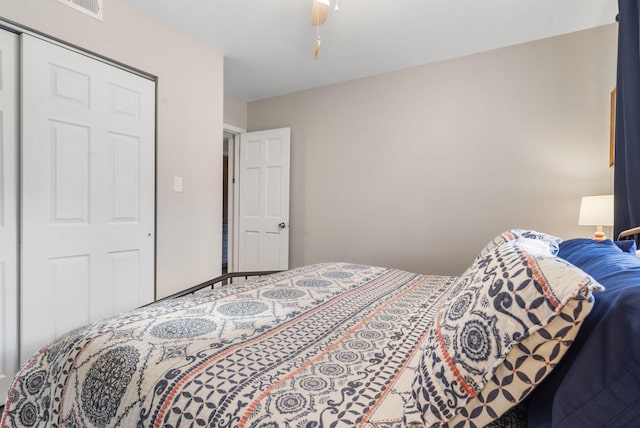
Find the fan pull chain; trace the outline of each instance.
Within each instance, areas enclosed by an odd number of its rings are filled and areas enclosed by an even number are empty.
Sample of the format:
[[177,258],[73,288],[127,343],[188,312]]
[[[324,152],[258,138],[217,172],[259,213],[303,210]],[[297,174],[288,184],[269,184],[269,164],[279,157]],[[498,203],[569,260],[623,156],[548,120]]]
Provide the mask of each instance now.
[[[320,31],[320,26],[319,24],[316,28],[317,32],[316,39],[316,43],[314,53],[314,60],[317,60],[319,53],[321,44]],[[317,14],[319,18],[319,8]]]
[[[320,28],[319,28],[326,20],[327,16],[327,12],[331,5],[331,0],[313,0],[311,24],[312,25],[317,27],[317,32],[315,48],[314,53],[314,61],[318,58],[321,45]],[[335,11],[338,12],[339,10],[339,0],[335,0]],[[321,8],[323,17],[322,22],[320,18],[321,12]]]
[[320,33],[320,29],[318,25],[317,29],[317,33],[316,42],[314,53],[314,60],[317,60],[319,54],[321,43]]

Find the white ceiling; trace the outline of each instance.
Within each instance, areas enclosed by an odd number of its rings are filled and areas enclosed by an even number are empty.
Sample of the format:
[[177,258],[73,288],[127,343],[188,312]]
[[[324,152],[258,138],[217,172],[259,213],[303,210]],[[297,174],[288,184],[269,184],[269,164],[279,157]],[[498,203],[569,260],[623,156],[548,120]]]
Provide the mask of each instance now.
[[212,50],[224,55],[224,94],[245,101],[252,101],[466,55],[594,27],[614,22],[617,9],[616,0],[339,0],[339,12],[330,9],[327,23],[320,27],[322,43],[318,60],[312,59],[317,30],[309,24],[312,0],[126,0],[131,4],[154,16],[195,40],[210,46]]

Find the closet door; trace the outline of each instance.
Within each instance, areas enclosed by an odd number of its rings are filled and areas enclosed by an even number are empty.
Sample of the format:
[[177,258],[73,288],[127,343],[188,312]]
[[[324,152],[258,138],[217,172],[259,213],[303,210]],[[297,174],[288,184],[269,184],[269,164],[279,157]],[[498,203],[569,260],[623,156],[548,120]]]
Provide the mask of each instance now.
[[151,302],[154,296],[155,92],[155,83],[149,80],[64,48],[30,36],[22,35],[22,147],[21,358],[23,362],[46,343],[70,330],[95,320]]
[[17,273],[17,213],[18,209],[17,188],[17,123],[18,95],[17,91],[18,81],[18,36],[0,29],[0,403],[4,403],[10,382],[18,367],[18,296]]

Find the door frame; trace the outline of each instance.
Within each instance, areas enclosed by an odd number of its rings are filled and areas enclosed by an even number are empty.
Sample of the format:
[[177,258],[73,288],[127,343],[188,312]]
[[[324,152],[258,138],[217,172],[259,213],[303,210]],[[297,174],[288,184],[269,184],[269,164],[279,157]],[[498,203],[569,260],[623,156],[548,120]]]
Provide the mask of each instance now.
[[[23,34],[29,35],[58,46],[99,61],[138,76],[153,81],[155,85],[154,126],[154,150],[155,154],[154,167],[154,189],[153,193],[154,203],[154,265],[153,269],[154,273],[154,300],[157,300],[157,272],[158,222],[158,101],[158,76],[92,51],[51,35],[5,19],[0,16],[0,29],[8,31],[20,36]],[[18,205],[18,231],[21,227],[20,220],[20,206],[21,202],[19,200]],[[21,136],[18,135],[19,147],[18,156],[20,156],[21,144]],[[20,194],[22,184],[18,176],[18,189]],[[20,245],[18,248],[18,268],[20,265]],[[20,278],[18,272],[18,284],[20,284]],[[20,166],[20,159],[18,159],[18,169]]]
[[0,129],[0,149],[2,153],[0,160],[0,211],[0,217],[3,221],[1,226],[0,264],[4,264],[4,277],[0,279],[0,293],[4,293],[4,299],[0,298],[0,343],[4,344],[0,351],[0,361],[4,360],[4,367],[0,367],[0,403],[4,403],[7,397],[7,392],[14,376],[20,366],[20,327],[19,323],[20,311],[19,266],[20,260],[19,233],[20,227],[19,178],[20,170],[19,159],[20,143],[19,139],[20,125],[20,41],[19,34],[2,28],[2,38],[12,39],[13,48],[6,51],[2,48],[4,63],[0,65],[1,82],[6,86],[2,92],[7,95],[7,104],[0,107],[3,112],[3,129]]
[[239,248],[238,244],[239,240],[238,230],[239,218],[239,180],[237,176],[237,172],[239,168],[239,161],[240,135],[247,132],[246,129],[223,123],[223,133],[228,133],[234,136],[233,142],[229,141],[229,165],[232,166],[229,170],[230,176],[228,194],[229,199],[228,228],[228,265],[227,272],[236,272],[238,268],[239,258]]

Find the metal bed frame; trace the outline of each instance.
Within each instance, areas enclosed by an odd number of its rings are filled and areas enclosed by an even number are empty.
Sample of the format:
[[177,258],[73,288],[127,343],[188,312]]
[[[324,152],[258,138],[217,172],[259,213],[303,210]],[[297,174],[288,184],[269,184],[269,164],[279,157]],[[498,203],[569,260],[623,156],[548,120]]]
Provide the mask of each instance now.
[[260,277],[280,272],[280,270],[271,270],[269,271],[234,272],[227,273],[197,285],[157,300],[149,304],[150,305],[163,301],[181,297],[192,294],[196,292],[209,287],[214,290],[216,284],[220,283],[222,287],[229,284],[229,280],[236,278],[244,278],[245,280],[251,277]]
[[631,239],[635,240],[636,244],[636,245],[640,246],[640,227],[636,227],[634,228],[628,229],[621,232],[618,236],[617,240]]
[[[244,278],[245,280],[251,277],[260,277],[280,272],[282,270],[271,270],[267,271],[235,272],[227,273],[202,283],[152,302],[149,305],[163,301],[181,297],[192,294],[203,289],[208,288],[214,289],[216,284],[220,283],[222,287],[229,284],[229,280],[236,278]],[[617,237],[618,240],[629,239],[634,239],[636,243],[640,248],[640,227],[633,228],[623,231]]]

